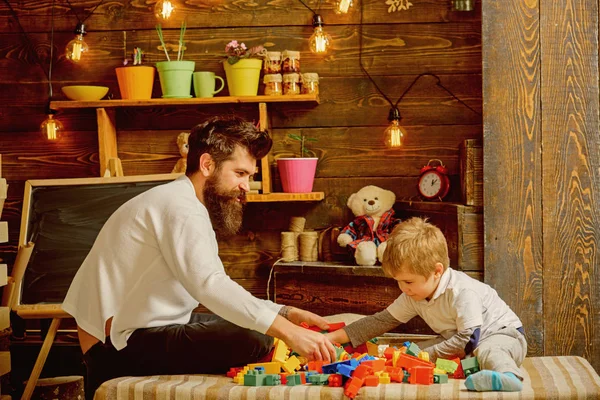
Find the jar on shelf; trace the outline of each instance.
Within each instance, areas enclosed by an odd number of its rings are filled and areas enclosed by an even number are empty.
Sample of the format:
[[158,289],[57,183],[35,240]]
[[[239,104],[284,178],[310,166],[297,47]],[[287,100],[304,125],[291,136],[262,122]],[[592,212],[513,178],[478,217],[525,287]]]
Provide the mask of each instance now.
[[300,73],[300,52],[298,51],[284,50],[282,53],[282,71],[285,75],[285,73]]
[[300,94],[301,90],[300,83],[300,74],[296,73],[283,74],[283,95],[296,95]]
[[282,74],[268,74],[264,76],[263,81],[265,85],[264,94],[270,96],[282,95]]
[[271,74],[281,74],[281,64],[282,64],[281,60],[282,56],[281,52],[277,51],[270,51],[266,53],[264,61],[264,75]]
[[302,76],[302,85],[301,94],[314,94],[319,95],[319,77],[317,73],[303,73]]

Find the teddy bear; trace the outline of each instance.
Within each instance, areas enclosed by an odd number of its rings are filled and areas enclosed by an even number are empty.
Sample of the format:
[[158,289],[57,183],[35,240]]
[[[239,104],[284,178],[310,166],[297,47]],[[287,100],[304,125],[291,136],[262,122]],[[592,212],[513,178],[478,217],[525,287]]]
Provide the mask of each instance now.
[[340,231],[337,241],[341,247],[348,247],[353,254],[357,264],[363,266],[374,266],[378,259],[381,263],[390,232],[401,221],[394,217],[393,206],[397,197],[393,192],[373,185],[369,185],[362,188],[348,198],[347,205],[351,210],[356,218]]
[[186,132],[181,132],[177,137],[177,144],[181,158],[177,162],[172,171],[172,173],[185,173],[187,166],[187,156],[189,149],[188,143],[188,139],[190,134]]

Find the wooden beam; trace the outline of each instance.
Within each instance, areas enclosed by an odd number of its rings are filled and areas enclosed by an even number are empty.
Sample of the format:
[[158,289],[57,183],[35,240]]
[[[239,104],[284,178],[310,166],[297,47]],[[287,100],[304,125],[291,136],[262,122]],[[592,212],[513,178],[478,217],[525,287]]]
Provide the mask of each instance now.
[[565,354],[583,356],[598,370],[600,366],[600,324],[598,309],[600,302],[600,258],[598,252],[600,245],[600,184],[599,99],[598,68],[599,62],[598,49],[598,0],[566,0],[559,5],[546,1],[540,1],[540,14],[544,16],[540,29],[541,52],[543,56],[541,95],[543,158],[541,175],[543,207],[543,280],[544,319],[552,322],[545,325],[544,340],[544,354]]
[[[544,355],[544,328],[548,319],[544,319],[544,310],[542,266],[542,207],[541,174],[542,154],[541,150],[540,71],[540,24],[539,1],[509,0],[502,2],[482,1],[483,78],[484,114],[484,215],[485,227],[484,244],[485,282],[493,286],[500,295],[521,319],[525,328],[528,344],[528,355]],[[510,40],[506,39],[510,31]]]
[[25,388],[21,400],[29,400],[31,397],[35,388],[37,381],[41,373],[46,360],[52,345],[60,323],[60,318],[53,318],[49,329],[38,356],[35,364]]
[[[272,189],[271,175],[270,168],[270,160],[272,157],[272,152],[269,152],[266,156],[261,159],[261,165],[262,187],[262,194],[267,194],[271,193]],[[259,105],[259,113],[260,129],[268,131],[269,127],[269,123],[266,103],[261,102]]]

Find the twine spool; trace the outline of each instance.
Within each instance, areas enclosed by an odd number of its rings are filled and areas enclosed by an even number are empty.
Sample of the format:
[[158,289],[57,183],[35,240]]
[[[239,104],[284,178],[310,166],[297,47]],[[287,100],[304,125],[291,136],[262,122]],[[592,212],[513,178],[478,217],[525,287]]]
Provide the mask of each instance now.
[[318,261],[318,236],[317,232],[302,232],[299,236],[299,245],[300,261]]
[[297,261],[299,258],[298,252],[297,237],[297,232],[281,232],[281,256],[284,262],[288,262]]
[[297,232],[299,233],[304,231],[306,220],[304,217],[291,217],[290,221],[289,230],[289,231],[293,232]]

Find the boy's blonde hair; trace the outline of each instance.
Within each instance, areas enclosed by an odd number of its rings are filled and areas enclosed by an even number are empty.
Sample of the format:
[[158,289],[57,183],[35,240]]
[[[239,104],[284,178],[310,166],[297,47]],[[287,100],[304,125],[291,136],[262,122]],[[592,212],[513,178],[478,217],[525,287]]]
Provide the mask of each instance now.
[[442,263],[445,271],[450,264],[446,239],[440,229],[425,219],[415,217],[399,223],[389,236],[383,258],[382,267],[387,274],[393,277],[400,272],[407,272],[429,277],[434,270],[436,262]]

